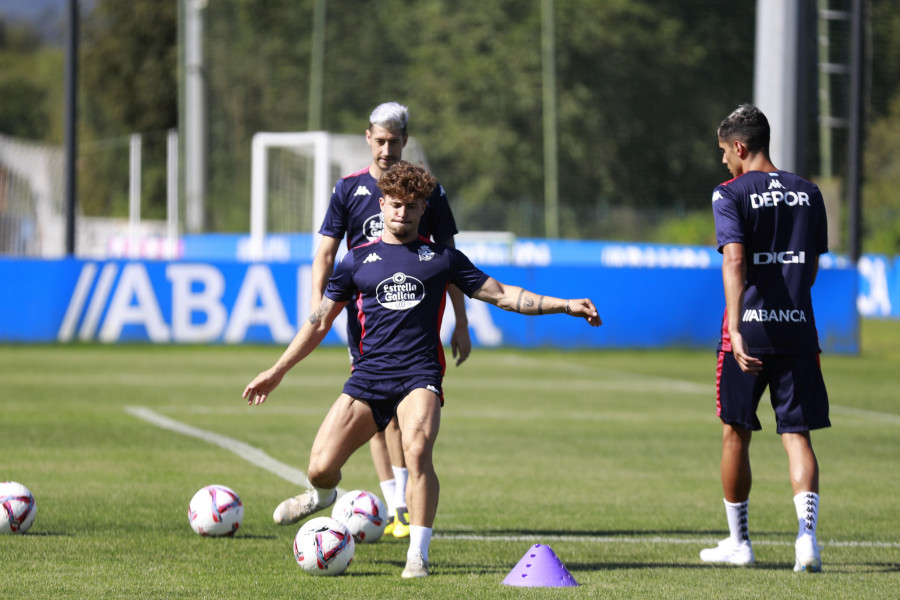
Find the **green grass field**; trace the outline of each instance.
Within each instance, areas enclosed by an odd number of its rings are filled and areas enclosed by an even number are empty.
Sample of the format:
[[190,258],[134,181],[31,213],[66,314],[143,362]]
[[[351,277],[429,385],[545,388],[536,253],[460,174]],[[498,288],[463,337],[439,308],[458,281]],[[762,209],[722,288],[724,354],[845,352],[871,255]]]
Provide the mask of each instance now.
[[[156,426],[127,412],[125,407],[144,407],[172,420],[241,441],[290,466],[304,470],[314,432],[347,375],[346,350],[323,347],[295,369],[264,406],[250,408],[239,398],[245,384],[279,355],[278,347],[0,346],[0,378],[4,395],[0,434],[0,480],[20,481],[34,492],[39,512],[29,534],[0,536],[0,598],[464,598],[471,599],[534,598],[897,598],[900,588],[900,527],[898,521],[900,434],[900,322],[863,322],[862,356],[822,356],[832,404],[832,428],[813,435],[823,477],[819,533],[825,572],[815,575],[792,573],[795,524],[786,460],[767,404],[761,411],[764,430],[754,438],[750,527],[758,562],[751,568],[712,567],[699,562],[698,552],[727,534],[718,470],[721,430],[714,413],[714,353],[691,351],[584,352],[477,350],[463,367],[450,367],[444,384],[447,400],[435,457],[442,495],[431,550],[432,578],[401,580],[407,543],[392,539],[357,547],[355,561],[343,577],[314,579],[294,563],[291,547],[296,528],[271,524],[274,505],[299,490],[285,479],[211,443]],[[246,508],[243,525],[234,539],[200,538],[188,527],[187,504],[196,490],[212,482],[227,485],[239,492]],[[578,588],[520,588],[500,583],[535,542],[549,545],[580,584]],[[367,449],[355,455],[344,469],[343,487],[380,491]]]

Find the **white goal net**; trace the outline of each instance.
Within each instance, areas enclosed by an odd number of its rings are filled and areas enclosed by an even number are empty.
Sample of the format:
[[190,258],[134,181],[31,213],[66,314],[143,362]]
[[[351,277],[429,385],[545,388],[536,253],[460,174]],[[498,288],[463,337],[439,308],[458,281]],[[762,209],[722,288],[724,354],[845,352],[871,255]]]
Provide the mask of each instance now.
[[[254,135],[252,142],[251,193],[251,259],[263,259],[265,237],[272,232],[317,233],[325,214],[334,184],[339,178],[364,168],[371,163],[372,155],[363,135],[334,134],[325,132],[260,132]],[[427,165],[424,153],[416,140],[410,136],[404,152],[404,160]],[[314,252],[318,245],[317,235],[312,246]]]
[[0,134],[0,254],[51,257],[62,256],[65,251],[65,222],[63,180],[63,152],[61,148],[11,137]]

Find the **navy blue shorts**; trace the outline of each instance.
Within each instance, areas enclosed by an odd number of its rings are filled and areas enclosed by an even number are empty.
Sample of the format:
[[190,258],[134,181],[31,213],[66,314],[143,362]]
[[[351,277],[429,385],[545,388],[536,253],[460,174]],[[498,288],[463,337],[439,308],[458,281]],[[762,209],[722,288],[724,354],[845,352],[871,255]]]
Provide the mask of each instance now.
[[371,379],[351,374],[344,386],[343,392],[348,395],[369,405],[379,431],[383,431],[396,414],[396,409],[400,402],[414,390],[420,388],[425,388],[437,394],[443,407],[444,399],[442,394],[440,377],[419,375],[407,377],[387,379]]
[[828,397],[821,370],[818,354],[790,354],[762,355],[763,371],[756,376],[743,372],[731,352],[719,351],[718,358],[716,386],[717,390],[717,414],[724,423],[752,430],[761,430],[761,424],[756,413],[764,390],[769,387],[771,403],[775,412],[777,433],[799,433],[830,426]]

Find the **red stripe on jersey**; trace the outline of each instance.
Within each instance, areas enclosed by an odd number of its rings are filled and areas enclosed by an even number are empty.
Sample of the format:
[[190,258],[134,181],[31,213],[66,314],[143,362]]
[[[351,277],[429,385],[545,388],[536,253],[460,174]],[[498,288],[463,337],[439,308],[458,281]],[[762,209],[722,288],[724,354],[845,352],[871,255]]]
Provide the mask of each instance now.
[[[442,319],[446,305],[447,295],[447,289],[448,285],[445,285],[439,310],[438,309],[437,327],[437,331],[441,332]],[[441,368],[441,376],[445,375],[446,367],[446,360],[443,346],[439,338],[438,343],[438,357]],[[442,399],[442,406],[443,404],[443,397]]]
[[727,326],[728,320],[728,313],[726,308],[723,318],[721,332],[721,349],[726,352],[732,352],[732,349],[730,337],[730,333]]
[[353,173],[347,175],[342,178],[343,179],[351,178],[352,177],[356,177],[368,172],[369,168],[369,166],[367,166]]
[[721,378],[725,352],[721,350],[718,354],[716,372],[716,416],[721,418]]
[[357,289],[356,298],[357,318],[361,326],[360,338],[358,350],[361,357],[363,353],[363,341],[366,335],[366,318],[363,309],[363,304],[362,293]]

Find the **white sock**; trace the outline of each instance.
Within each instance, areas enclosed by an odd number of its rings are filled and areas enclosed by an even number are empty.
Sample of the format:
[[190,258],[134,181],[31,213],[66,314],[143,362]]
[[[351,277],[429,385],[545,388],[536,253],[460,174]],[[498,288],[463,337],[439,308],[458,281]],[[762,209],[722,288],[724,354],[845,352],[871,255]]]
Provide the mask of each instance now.
[[313,488],[317,494],[317,505],[324,508],[326,506],[331,503],[328,501],[333,501],[337,493],[336,488],[321,488],[313,486]]
[[748,500],[741,503],[731,503],[725,500],[726,514],[728,524],[731,538],[735,543],[750,542],[748,522]]
[[388,511],[388,515],[392,517],[395,511],[394,497],[396,486],[396,479],[391,479],[389,480],[381,481],[380,485],[386,505]]
[[425,561],[428,562],[428,552],[433,531],[432,528],[414,525],[410,525],[410,544],[407,555],[408,560],[412,558],[420,551]]
[[809,492],[801,492],[793,497],[794,503],[798,520],[798,538],[804,535],[811,535],[815,540],[818,514],[819,496],[817,493]]
[[401,467],[391,466],[395,477],[395,488],[393,502],[395,507],[406,507],[406,500],[405,496],[408,478],[408,469]]

